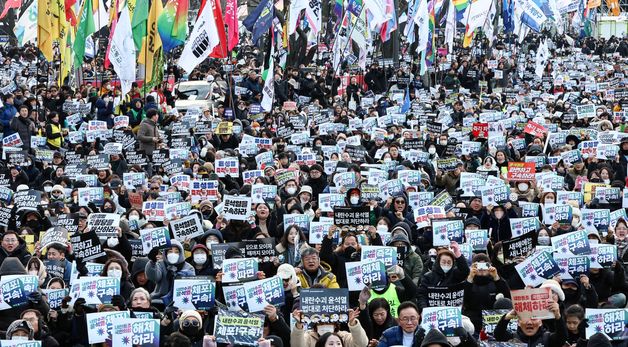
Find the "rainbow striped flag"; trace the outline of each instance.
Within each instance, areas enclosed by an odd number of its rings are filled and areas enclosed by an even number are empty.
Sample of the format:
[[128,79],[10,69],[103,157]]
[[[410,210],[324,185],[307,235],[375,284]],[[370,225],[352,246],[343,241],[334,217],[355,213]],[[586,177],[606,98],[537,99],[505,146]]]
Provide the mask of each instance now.
[[428,67],[433,65],[435,60],[436,55],[435,34],[435,4],[436,0],[431,0],[428,5],[429,17],[428,28],[429,26],[430,35],[427,41],[431,41],[431,44],[428,44],[426,54],[426,64]]
[[458,21],[462,20],[464,13],[466,9],[469,5],[470,4],[470,0],[453,0],[453,3],[456,10],[456,17],[457,21]]
[[184,44],[187,36],[187,21],[189,4],[189,0],[169,0],[164,8],[162,13],[157,21],[158,31],[162,41],[163,47],[163,51],[166,53],[178,46]]

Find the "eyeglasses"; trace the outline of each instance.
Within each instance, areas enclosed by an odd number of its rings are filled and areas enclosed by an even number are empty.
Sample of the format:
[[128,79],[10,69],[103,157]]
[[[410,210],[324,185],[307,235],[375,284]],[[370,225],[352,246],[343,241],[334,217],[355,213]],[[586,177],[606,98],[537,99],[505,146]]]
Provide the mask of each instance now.
[[16,243],[19,241],[16,239],[4,239],[3,241],[6,243]]
[[403,200],[395,200],[394,203],[397,204],[405,204],[405,201]]
[[413,323],[418,322],[418,317],[414,316],[410,317],[408,317],[400,318],[399,320],[404,323]]
[[191,326],[195,327],[199,327],[200,323],[196,320],[185,320],[183,323],[183,327],[187,327]]

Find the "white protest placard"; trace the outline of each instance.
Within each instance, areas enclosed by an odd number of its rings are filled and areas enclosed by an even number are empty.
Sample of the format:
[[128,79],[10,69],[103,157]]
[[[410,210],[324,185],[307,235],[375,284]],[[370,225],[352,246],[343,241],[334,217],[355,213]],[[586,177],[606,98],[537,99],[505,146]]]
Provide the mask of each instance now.
[[126,318],[130,318],[130,311],[110,311],[108,312],[101,312],[89,313],[86,315],[86,319],[88,332],[88,340],[90,344],[104,343],[108,339],[110,339],[114,321]]
[[120,215],[113,213],[92,213],[88,215],[87,223],[90,231],[94,231],[97,235],[105,237],[117,236],[120,220]]
[[212,308],[214,306],[215,294],[215,283],[209,279],[201,278],[182,278],[180,279],[175,279],[173,287],[173,299],[174,305],[180,309],[205,310]]
[[224,259],[222,263],[223,283],[243,282],[247,280],[254,279],[256,278],[258,269],[258,265],[259,263],[257,258],[236,258],[232,259]]
[[215,168],[215,173],[220,177],[225,177],[228,175],[233,178],[239,177],[239,162],[237,158],[228,157],[230,158],[226,158],[218,159],[214,162],[216,163]]
[[167,248],[171,246],[170,238],[170,234],[167,227],[157,227],[159,228],[141,229],[140,232],[140,237],[142,244],[142,248],[145,254],[147,254],[154,248]]
[[224,202],[223,212],[224,216],[227,220],[240,220],[244,221],[248,220],[251,210],[251,198],[247,197],[236,196],[230,195],[225,195],[223,200]]
[[183,242],[191,239],[198,236],[202,235],[204,232],[203,226],[198,214],[194,213],[186,217],[176,220],[170,221],[170,225],[174,238],[178,240]]

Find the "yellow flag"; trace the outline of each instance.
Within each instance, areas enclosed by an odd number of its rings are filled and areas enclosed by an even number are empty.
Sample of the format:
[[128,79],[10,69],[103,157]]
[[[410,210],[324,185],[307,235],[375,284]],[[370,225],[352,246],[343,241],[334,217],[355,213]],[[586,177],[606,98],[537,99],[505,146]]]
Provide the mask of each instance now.
[[609,10],[609,15],[614,16],[619,16],[620,14],[620,8],[619,1],[617,0],[606,0],[606,3]]
[[50,0],[49,4],[50,8],[51,18],[51,24],[53,41],[58,41],[62,47],[66,41],[66,37],[70,23],[66,20],[65,5],[65,0]]
[[37,0],[38,9],[38,47],[44,56],[47,61],[53,61],[53,51],[52,40],[53,42],[51,23],[51,15],[49,9],[49,0]]
[[73,55],[73,49],[74,35],[74,30],[70,29],[68,33],[64,42],[59,42],[60,55],[61,65],[59,77],[59,85],[63,85],[63,82],[68,75],[71,69],[74,60]]
[[147,35],[142,42],[142,47],[138,59],[138,63],[145,65],[145,83],[149,83],[152,82],[154,66],[161,52],[162,46],[162,42],[157,27],[157,21],[163,9],[162,1],[153,1],[149,12],[147,24]]

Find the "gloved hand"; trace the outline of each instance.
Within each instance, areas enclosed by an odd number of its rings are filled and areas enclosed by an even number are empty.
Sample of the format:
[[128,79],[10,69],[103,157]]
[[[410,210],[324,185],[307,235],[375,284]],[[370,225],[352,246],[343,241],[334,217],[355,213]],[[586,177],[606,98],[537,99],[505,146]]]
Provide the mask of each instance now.
[[115,295],[113,296],[112,297],[111,304],[114,306],[118,307],[120,311],[122,311],[126,309],[126,303],[124,299],[121,295]]
[[465,342],[468,335],[467,331],[463,328],[465,327],[458,327],[454,329],[454,335],[460,338],[461,342]]
[[150,260],[154,262],[157,262],[157,256],[159,252],[159,250],[158,248],[154,248],[148,253],[147,258]]

